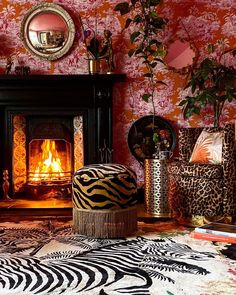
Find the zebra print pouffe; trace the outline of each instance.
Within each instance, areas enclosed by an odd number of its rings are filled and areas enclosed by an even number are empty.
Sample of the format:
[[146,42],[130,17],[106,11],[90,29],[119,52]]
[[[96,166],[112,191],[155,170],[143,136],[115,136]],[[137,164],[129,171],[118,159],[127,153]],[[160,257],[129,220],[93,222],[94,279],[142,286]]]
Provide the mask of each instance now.
[[137,211],[136,207],[137,199],[137,186],[135,173],[130,169],[123,165],[117,164],[95,164],[85,166],[77,171],[73,178],[73,228],[75,233],[100,238],[124,237],[129,235],[136,231],[137,227]]

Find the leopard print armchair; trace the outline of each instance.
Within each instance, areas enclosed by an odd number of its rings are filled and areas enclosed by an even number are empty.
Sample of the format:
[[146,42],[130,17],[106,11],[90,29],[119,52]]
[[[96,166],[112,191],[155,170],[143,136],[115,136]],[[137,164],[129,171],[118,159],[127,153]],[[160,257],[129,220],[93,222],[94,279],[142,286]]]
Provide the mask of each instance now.
[[223,128],[218,128],[208,127],[203,129],[209,132],[223,131],[222,164],[210,164],[190,163],[189,160],[193,150],[195,143],[203,128],[183,128],[179,130],[179,160],[171,162],[168,166],[169,184],[169,205],[172,211],[174,217],[189,217],[194,215],[198,215],[212,218],[217,217],[232,216],[236,216],[236,172],[235,129],[234,124],[228,124]]

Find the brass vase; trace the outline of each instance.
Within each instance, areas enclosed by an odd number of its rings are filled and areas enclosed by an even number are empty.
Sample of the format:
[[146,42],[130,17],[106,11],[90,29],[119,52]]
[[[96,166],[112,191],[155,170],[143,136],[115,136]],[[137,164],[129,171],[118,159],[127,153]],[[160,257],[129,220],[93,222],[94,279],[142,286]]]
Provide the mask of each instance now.
[[89,74],[98,74],[100,71],[100,60],[94,59],[88,59],[88,64]]
[[144,204],[146,212],[153,216],[160,217],[171,217],[170,210],[168,204],[168,187],[167,164],[167,160],[151,159],[145,159],[144,162],[145,189]]

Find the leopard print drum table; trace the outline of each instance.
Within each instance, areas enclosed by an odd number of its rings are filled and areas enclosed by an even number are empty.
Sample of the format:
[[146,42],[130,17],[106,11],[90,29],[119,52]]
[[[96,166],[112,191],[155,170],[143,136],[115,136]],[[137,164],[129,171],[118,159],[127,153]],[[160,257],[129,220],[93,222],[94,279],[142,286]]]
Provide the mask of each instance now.
[[123,165],[117,164],[94,164],[92,165],[85,166],[77,171],[74,176],[73,181],[73,226],[75,232],[84,235],[103,238],[120,237],[126,236],[134,232],[137,228],[137,212],[136,208],[137,198],[137,189],[136,174],[130,169]]

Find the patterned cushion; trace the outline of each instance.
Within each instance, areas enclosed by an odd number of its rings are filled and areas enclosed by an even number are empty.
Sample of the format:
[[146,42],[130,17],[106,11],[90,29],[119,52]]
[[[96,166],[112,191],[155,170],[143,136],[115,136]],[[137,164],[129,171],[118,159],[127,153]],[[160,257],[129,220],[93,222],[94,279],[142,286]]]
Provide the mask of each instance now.
[[123,209],[134,206],[137,202],[137,191],[136,174],[130,169],[123,165],[115,164],[95,164],[91,165],[85,166],[76,172],[73,179],[73,205],[80,209],[100,210],[109,209]]
[[210,163],[214,164],[221,163],[222,161],[222,150],[223,132],[208,132],[205,130],[203,130],[198,138],[192,153],[190,160],[190,162],[195,163]]

